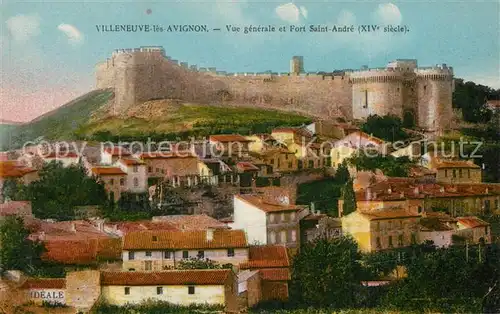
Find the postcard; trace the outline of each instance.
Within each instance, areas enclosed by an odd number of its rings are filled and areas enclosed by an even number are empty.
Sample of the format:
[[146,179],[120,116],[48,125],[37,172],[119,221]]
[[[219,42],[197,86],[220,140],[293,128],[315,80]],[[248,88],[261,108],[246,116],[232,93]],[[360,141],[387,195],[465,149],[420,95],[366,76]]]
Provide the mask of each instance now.
[[222,0],[174,1],[92,0],[14,1],[1,2],[0,161],[0,313],[499,313],[500,305],[500,7],[499,1],[296,1]]

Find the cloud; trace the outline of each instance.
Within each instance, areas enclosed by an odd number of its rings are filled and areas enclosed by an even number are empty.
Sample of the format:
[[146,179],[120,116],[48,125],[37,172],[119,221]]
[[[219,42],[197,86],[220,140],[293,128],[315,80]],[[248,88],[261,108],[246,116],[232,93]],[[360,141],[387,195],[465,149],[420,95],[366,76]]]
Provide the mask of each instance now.
[[279,18],[285,21],[292,23],[299,22],[301,15],[303,18],[307,18],[308,13],[307,9],[303,6],[300,7],[300,10],[295,4],[291,3],[287,3],[276,7],[275,11]]
[[65,23],[58,25],[58,30],[62,31],[68,38],[70,44],[77,45],[82,43],[84,38],[83,34],[74,26],[69,24],[63,24]]
[[34,37],[40,34],[40,18],[37,14],[27,15],[21,15],[23,14],[11,17],[6,21],[7,27],[9,31],[11,36],[15,41],[23,43],[28,41],[32,37]]
[[356,22],[356,18],[354,14],[350,11],[346,10],[342,10],[339,14],[338,18],[337,19],[337,23],[340,25],[354,25]]
[[398,7],[392,3],[382,3],[384,4],[380,4],[374,14],[375,14],[375,19],[379,22],[383,24],[400,24],[402,20],[402,16],[400,11]]

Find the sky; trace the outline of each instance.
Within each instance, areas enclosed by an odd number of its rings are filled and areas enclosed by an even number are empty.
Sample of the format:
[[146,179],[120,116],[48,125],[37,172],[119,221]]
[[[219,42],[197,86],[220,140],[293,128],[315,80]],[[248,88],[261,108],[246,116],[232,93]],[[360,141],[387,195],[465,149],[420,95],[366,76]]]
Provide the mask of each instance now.
[[[258,72],[265,71],[288,72],[291,56],[303,55],[305,71],[331,71],[337,69],[357,69],[364,65],[371,67],[383,67],[390,61],[396,59],[418,59],[419,67],[445,63],[454,68],[455,76],[500,89],[500,1],[404,1],[400,2],[352,1],[314,1],[212,0],[184,1],[176,0],[148,2],[120,1],[29,1],[17,2],[5,0],[0,5],[0,38],[1,78],[0,84],[1,120],[28,121],[76,97],[94,89],[95,64],[108,58],[115,49],[148,46],[163,46],[167,54],[174,59],[203,67],[212,67],[229,72]],[[273,25],[277,27],[295,25],[354,25],[356,29],[361,24],[408,26],[408,33],[301,33],[284,32],[243,34],[225,32],[225,26]],[[142,24],[167,26],[173,24],[205,24],[210,28],[223,28],[220,32],[197,33],[155,32],[146,33],[98,32],[95,25]]]

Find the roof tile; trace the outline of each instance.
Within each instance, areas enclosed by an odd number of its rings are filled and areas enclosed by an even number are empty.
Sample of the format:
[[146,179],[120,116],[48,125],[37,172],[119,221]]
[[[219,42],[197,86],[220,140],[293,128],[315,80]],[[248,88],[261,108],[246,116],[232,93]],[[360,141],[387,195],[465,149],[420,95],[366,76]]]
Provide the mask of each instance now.
[[226,269],[222,270],[179,270],[156,272],[101,272],[101,285],[117,285],[136,286],[159,285],[224,285],[232,270]]

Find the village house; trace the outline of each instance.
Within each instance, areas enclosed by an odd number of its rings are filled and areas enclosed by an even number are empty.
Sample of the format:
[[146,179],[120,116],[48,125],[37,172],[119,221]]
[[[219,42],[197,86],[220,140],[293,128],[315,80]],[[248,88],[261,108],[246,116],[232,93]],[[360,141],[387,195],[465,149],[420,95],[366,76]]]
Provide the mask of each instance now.
[[382,152],[386,147],[383,140],[373,136],[361,131],[356,131],[349,134],[343,138],[335,142],[330,152],[331,160],[331,167],[336,168],[341,164],[347,159],[352,157],[354,153],[361,149],[367,149],[374,150],[378,152]]
[[204,230],[197,230],[141,231],[126,233],[123,239],[123,248],[122,257],[124,270],[135,271],[159,271],[169,267],[176,267],[179,262],[184,259],[194,258],[209,259],[220,264],[229,264],[237,265],[248,260],[248,245],[244,232],[240,230],[214,229],[208,229]]
[[145,193],[148,187],[147,178],[146,167],[145,163],[139,160],[132,158],[121,158],[114,164],[127,174],[127,179],[125,183],[125,191],[132,193]]
[[237,290],[236,277],[232,270],[228,269],[206,269],[202,270],[176,270],[152,272],[101,272],[101,297],[105,302],[109,304],[122,306],[128,304],[139,304],[149,300],[162,301],[184,306],[195,304],[219,305],[225,307],[226,311],[234,311],[237,303]]
[[481,168],[472,161],[456,160],[458,161],[442,161],[436,165],[435,169],[437,173],[436,174],[436,181],[440,183],[458,184],[463,183],[482,183],[482,172]]
[[443,213],[437,212],[427,212],[429,213],[424,213],[423,217],[419,220],[418,242],[423,243],[427,241],[432,241],[436,247],[450,247],[453,243],[453,236],[458,228],[456,219],[450,216]]
[[298,161],[294,153],[285,148],[268,148],[268,149],[256,152],[250,152],[251,156],[257,159],[267,166],[266,175],[270,175],[276,172],[286,172],[293,171],[297,170],[298,165]]
[[486,103],[487,108],[494,112],[500,112],[500,100],[487,100]]
[[200,214],[198,215],[178,215],[156,216],[152,217],[152,222],[155,223],[160,222],[169,224],[178,230],[196,230],[219,229],[228,229],[228,227],[223,223],[205,214]]
[[456,234],[464,238],[471,243],[475,244],[476,243],[487,244],[491,243],[491,228],[490,224],[482,220],[477,217],[471,216],[466,217],[458,217],[457,220],[458,230]]
[[270,244],[284,244],[288,246],[297,248],[300,242],[299,227],[299,222],[303,210],[307,210],[304,206],[294,205],[290,205],[290,199],[286,196],[274,198],[269,198],[262,195],[250,194],[234,195],[234,219],[233,228],[244,230],[247,235],[249,243]]
[[[380,177],[383,181],[375,182],[367,186],[356,191],[357,209],[361,211],[369,211],[384,208],[407,208],[410,212],[419,213],[438,210],[447,212],[454,217],[465,215],[496,214],[500,212],[500,186],[495,184],[460,184],[428,183],[419,183],[413,178],[400,178]],[[343,200],[339,198],[339,211],[342,216]]]
[[147,171],[147,175],[149,178],[160,179],[164,179],[171,182],[172,186],[189,185],[197,183],[200,174],[198,157],[190,151],[162,152],[143,152],[135,156],[146,163]]
[[[283,245],[266,245],[264,246],[253,246],[249,248],[249,258],[248,262],[240,264],[240,269],[242,270],[238,276],[239,282],[241,286],[240,293],[247,291],[246,296],[249,307],[261,301],[287,301],[289,296],[288,293],[288,286],[291,279],[290,264],[287,248]],[[258,279],[253,276],[257,275]]]
[[301,243],[304,244],[308,243],[320,238],[325,239],[330,239],[337,238],[342,236],[342,223],[340,218],[336,218],[330,217],[325,214],[317,213],[311,213],[300,220]]
[[42,241],[47,251],[42,254],[42,259],[46,261],[60,263],[70,267],[73,265],[98,265],[103,261],[115,262],[120,259],[121,253],[121,238],[108,233],[104,229],[104,221],[99,220],[92,222],[80,220],[74,221],[51,222],[35,219],[31,219],[25,222],[26,227],[32,232],[29,237],[30,239]]
[[222,134],[218,135],[209,135],[209,144],[214,146],[218,154],[222,154],[218,157],[239,157],[248,156],[250,140],[245,137],[238,134]]
[[409,246],[418,242],[418,224],[421,216],[402,209],[381,209],[376,211],[366,212],[356,211],[342,217],[342,230],[344,234],[350,234],[356,241],[360,250],[364,252],[369,252]]
[[101,150],[100,161],[101,165],[110,165],[114,164],[121,158],[127,158],[131,156],[131,153],[126,149],[122,147],[117,146],[113,146],[111,147],[105,147],[105,148]]
[[129,184],[127,181],[127,173],[123,171],[120,167],[104,166],[95,166],[90,168],[89,174],[95,177],[96,180],[103,183],[107,193],[109,194],[110,198],[117,202],[120,198],[122,193],[127,191],[127,187]]

